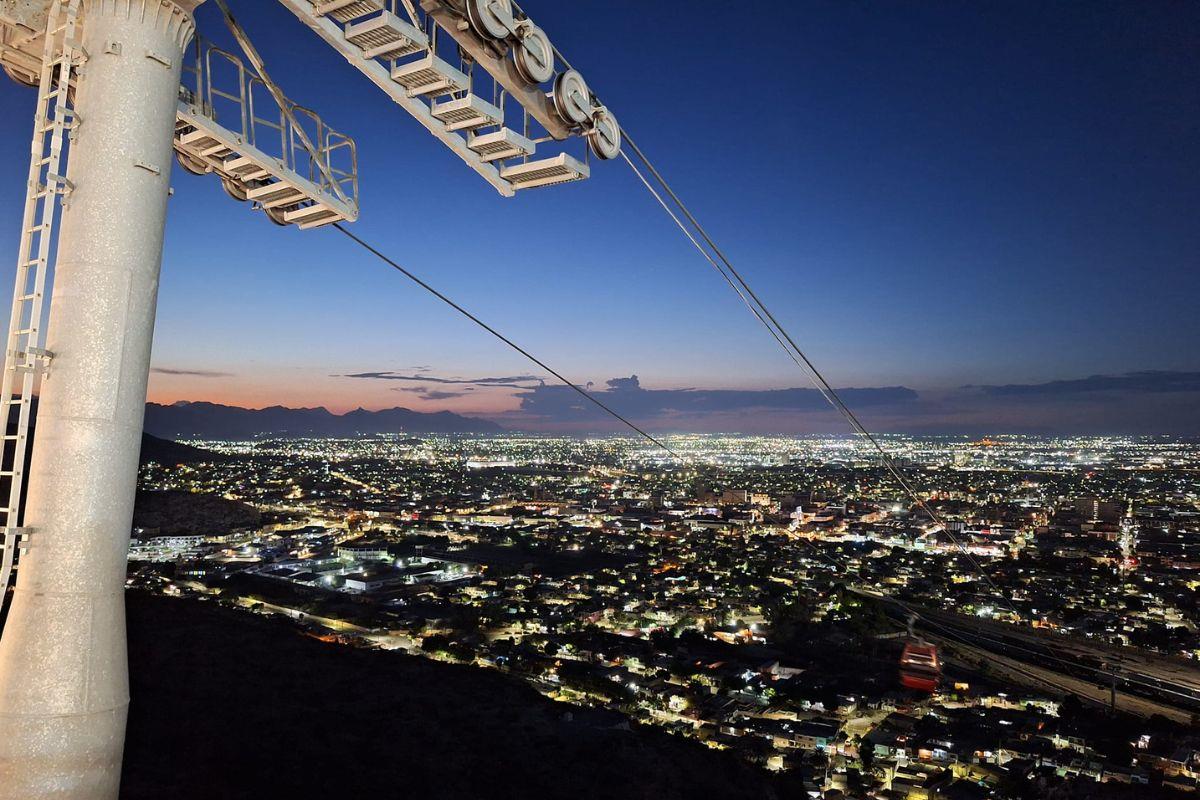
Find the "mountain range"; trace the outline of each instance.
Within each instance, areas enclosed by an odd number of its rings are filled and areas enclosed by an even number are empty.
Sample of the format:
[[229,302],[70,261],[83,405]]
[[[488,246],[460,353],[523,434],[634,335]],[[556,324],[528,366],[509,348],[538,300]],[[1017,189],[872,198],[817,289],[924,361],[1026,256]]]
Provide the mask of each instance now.
[[276,406],[260,409],[250,409],[204,402],[180,402],[169,405],[147,403],[143,430],[161,438],[248,439],[263,436],[294,437],[347,437],[365,434],[416,433],[498,433],[504,430],[493,422],[465,417],[451,412],[424,413],[401,407],[372,411],[359,408],[338,416],[324,408],[290,408]]

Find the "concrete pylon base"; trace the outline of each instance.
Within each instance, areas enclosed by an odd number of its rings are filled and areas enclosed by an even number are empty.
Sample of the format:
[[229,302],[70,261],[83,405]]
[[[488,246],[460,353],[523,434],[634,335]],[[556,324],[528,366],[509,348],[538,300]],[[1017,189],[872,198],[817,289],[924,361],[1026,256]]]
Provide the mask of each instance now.
[[79,121],[69,153],[67,176],[73,186],[63,209],[46,346],[54,354],[42,385],[24,523],[30,530],[30,548],[22,557],[10,614],[0,638],[0,800],[113,800],[118,794],[128,698],[128,681],[123,594],[157,297],[183,50],[195,32],[191,12],[197,0],[83,0],[79,37],[87,57],[78,74],[75,108]]

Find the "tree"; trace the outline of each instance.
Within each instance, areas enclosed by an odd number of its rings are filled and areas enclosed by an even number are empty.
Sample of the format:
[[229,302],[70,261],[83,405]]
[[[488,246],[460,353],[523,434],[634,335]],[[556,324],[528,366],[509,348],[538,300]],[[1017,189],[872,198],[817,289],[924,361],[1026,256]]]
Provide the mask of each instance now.
[[1128,767],[1133,763],[1134,755],[1134,749],[1133,744],[1122,737],[1118,737],[1101,743],[1100,751],[1114,764],[1124,767]]
[[1069,724],[1077,721],[1084,710],[1082,703],[1076,695],[1070,694],[1064,699],[1059,708],[1059,715],[1062,720]]
[[421,647],[423,651],[430,653],[447,650],[450,644],[449,638],[443,635],[435,634],[425,637],[422,641]]
[[864,740],[859,747],[859,756],[865,771],[870,771],[873,764],[875,747],[874,743],[868,740]]

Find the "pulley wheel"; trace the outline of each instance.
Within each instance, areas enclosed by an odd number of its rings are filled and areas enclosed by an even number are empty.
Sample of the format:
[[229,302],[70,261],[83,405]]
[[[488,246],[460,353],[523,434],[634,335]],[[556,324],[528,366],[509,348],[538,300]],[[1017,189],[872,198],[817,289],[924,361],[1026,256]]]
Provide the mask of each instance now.
[[8,77],[19,84],[32,88],[38,88],[39,84],[39,78],[22,72],[7,64],[4,64],[0,66]]
[[557,112],[564,122],[573,125],[581,125],[589,121],[592,115],[592,106],[590,92],[584,79],[578,71],[571,69],[560,74],[555,84],[554,93],[554,104]]
[[606,107],[601,106],[596,112],[593,118],[593,128],[588,134],[588,141],[592,151],[599,159],[608,160],[615,158],[620,154],[622,142],[621,129],[615,118]]
[[284,214],[286,213],[284,209],[280,208],[264,208],[264,210],[268,219],[275,224],[281,226],[288,226],[292,224],[285,220]]
[[212,167],[203,160],[182,151],[176,151],[176,158],[181,168],[194,175],[204,175],[212,172]]
[[511,0],[467,0],[467,13],[470,24],[477,34],[484,38],[502,40],[509,37],[515,24]]
[[550,41],[544,31],[536,26],[530,25],[522,28],[520,43],[514,50],[514,59],[519,72],[524,79],[533,84],[540,84],[550,80],[554,75],[554,51]]
[[247,188],[243,183],[235,179],[231,178],[222,177],[221,182],[226,193],[235,200],[244,202],[248,199]]

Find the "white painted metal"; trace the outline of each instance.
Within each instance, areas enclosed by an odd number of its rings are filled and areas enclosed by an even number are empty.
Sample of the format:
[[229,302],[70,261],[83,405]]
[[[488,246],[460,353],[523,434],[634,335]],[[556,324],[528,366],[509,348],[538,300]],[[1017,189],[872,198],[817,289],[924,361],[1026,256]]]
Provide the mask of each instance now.
[[436,102],[432,107],[432,112],[435,117],[445,123],[449,131],[472,130],[499,124],[503,118],[503,114],[499,108],[475,95],[469,94],[463,97]]
[[80,0],[54,5],[46,23],[52,35],[43,37],[44,55],[38,90],[25,208],[23,215],[15,282],[5,354],[5,366],[0,386],[0,415],[6,471],[0,473],[10,483],[4,508],[0,509],[0,601],[10,580],[18,547],[25,544],[30,531],[21,525],[26,456],[34,414],[32,405],[36,379],[48,365],[51,357],[44,344],[43,303],[56,223],[58,199],[70,190],[65,176],[68,131],[75,126],[76,116],[71,105],[72,87],[82,56],[77,47],[77,22]]
[[514,60],[522,76],[532,84],[540,84],[550,80],[555,74],[555,60],[553,46],[544,31],[531,23],[525,22],[518,26],[519,45],[514,51]]
[[33,87],[38,85],[42,68],[44,43],[42,36],[48,25],[49,3],[44,0],[0,0],[0,65],[5,73],[18,82]]
[[383,9],[382,0],[310,0],[315,2],[316,12],[318,16],[327,16],[343,24],[366,15]]
[[471,25],[475,32],[482,37],[498,40],[502,40],[512,35],[515,29],[515,20],[511,0],[467,0],[466,4],[468,17]]
[[376,17],[347,25],[345,31],[346,40],[362,49],[364,58],[371,59],[377,58],[396,59],[415,54],[427,49],[429,44],[428,37],[421,31],[390,12],[385,11]]
[[[226,0],[215,0],[230,31],[253,68],[256,76],[247,87],[251,115],[253,112],[253,88],[257,84],[269,93],[286,120],[287,125],[286,132],[287,137],[298,143],[308,153],[310,165],[320,172],[323,188],[332,193],[341,201],[347,203],[352,202],[337,177],[332,172],[328,163],[326,148],[323,142],[325,126],[315,112],[301,108],[287,99],[280,88],[269,76],[264,62],[242,27],[235,19]],[[313,138],[299,121],[301,115],[316,123],[317,131],[316,138],[320,145],[314,143]],[[353,143],[349,147],[353,152]]]
[[477,153],[486,161],[493,161],[532,155],[536,150],[536,145],[533,141],[509,128],[502,128],[498,130],[481,134],[472,134],[468,140],[468,145],[472,151]]
[[568,70],[559,75],[556,81],[553,96],[554,105],[557,112],[566,123],[574,125],[582,125],[592,118],[593,108],[590,90],[581,74],[575,70]]
[[35,531],[34,546],[24,553],[10,613],[0,643],[0,799],[11,800],[107,800],[117,797],[128,696],[123,590],[159,275],[182,54],[194,30],[190,12],[201,0],[85,0],[79,40],[88,60],[79,78],[76,103],[79,121],[67,176],[74,188],[62,217],[47,345],[56,355],[42,386],[25,521]]
[[[563,141],[571,137],[575,126],[564,122],[555,111],[552,100],[537,84],[532,84],[521,73],[513,59],[507,58],[503,50],[497,52],[497,41],[479,36],[467,21],[458,7],[443,0],[421,0],[420,7],[428,18],[432,18],[443,31],[455,40],[459,47],[496,81],[515,100],[556,140]],[[287,4],[295,0],[279,0]]]
[[590,168],[584,163],[565,153],[551,158],[515,164],[504,167],[500,175],[517,189],[526,189],[561,184],[585,179],[590,176]]
[[434,54],[430,54],[420,59],[396,65],[391,72],[392,79],[406,89],[410,97],[425,96],[431,98],[467,91],[470,83],[468,78],[465,74]]
[[[555,91],[548,95],[540,85],[554,77],[558,57],[546,34],[511,0],[420,0],[421,18],[411,0],[402,3],[413,25],[397,17],[398,4],[393,1],[391,11],[374,11],[373,2],[361,6],[352,0],[279,0],[283,4],[506,196],[511,196],[516,189],[580,180],[589,176],[587,166],[570,157],[541,161],[536,166],[503,164],[505,160],[532,155],[536,148],[528,127],[533,119],[554,139],[561,141],[590,133],[597,104],[580,73],[568,68],[555,83]],[[523,135],[504,127],[505,98],[512,98],[527,111]],[[467,66],[460,69],[439,56],[437,42],[439,31],[454,39]],[[471,77],[479,66],[494,80],[495,92],[490,103],[477,96],[485,93],[473,88]],[[595,133],[594,152],[612,153],[614,131],[608,125]],[[415,50],[417,33],[425,38],[424,50]],[[512,60],[505,57],[511,43],[516,45]]]
[[444,124],[434,117],[428,103],[421,97],[412,96],[403,86],[392,79],[390,64],[373,58],[365,58],[361,48],[347,40],[344,29],[332,20],[320,15],[309,0],[278,0],[327,43],[344,56],[348,62],[361,72],[403,109],[409,113],[433,135],[447,146],[500,193],[505,196],[512,196],[515,192],[509,183],[500,178],[498,169],[468,148],[466,140],[456,132],[447,130]]
[[[354,141],[330,128],[315,114],[283,98],[293,114],[287,116],[259,78],[251,78],[239,58],[199,41],[185,60],[186,77],[177,113],[174,148],[192,173],[214,173],[220,177],[228,193],[236,199],[257,201],[269,194],[272,202],[262,207],[282,210],[272,221],[292,222],[303,229],[357,219],[357,159]],[[209,66],[209,57],[218,56],[224,68],[218,77]],[[308,145],[296,144],[301,125],[307,127]],[[214,108],[217,99],[223,101],[222,115]],[[286,191],[271,191],[271,186],[286,187]],[[230,126],[219,124],[218,116]]]
[[605,107],[601,106],[596,110],[592,120],[592,126],[587,135],[589,145],[593,153],[598,157],[605,160],[616,158],[621,152],[622,141],[621,128],[612,113]]

